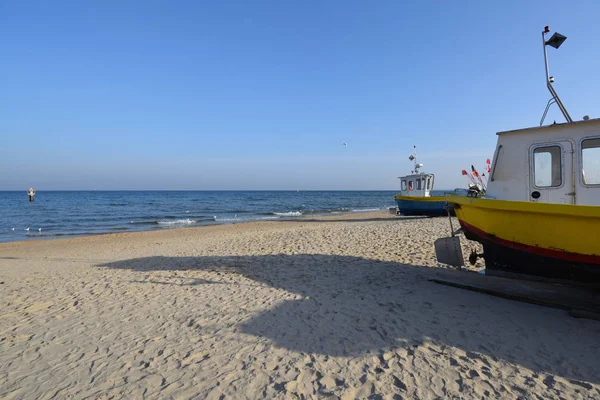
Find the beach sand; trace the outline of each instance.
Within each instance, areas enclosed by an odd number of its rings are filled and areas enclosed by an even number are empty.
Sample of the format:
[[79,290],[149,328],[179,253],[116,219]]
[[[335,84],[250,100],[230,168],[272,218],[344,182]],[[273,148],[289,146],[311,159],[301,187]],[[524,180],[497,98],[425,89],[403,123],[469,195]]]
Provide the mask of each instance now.
[[[449,233],[447,218],[399,218],[382,212],[283,222],[265,222],[0,244],[0,398],[215,398],[483,398],[600,398],[600,321],[571,318],[565,311],[526,304],[432,283],[428,279],[448,271],[435,262],[433,240]],[[465,251],[475,246],[463,240]]]

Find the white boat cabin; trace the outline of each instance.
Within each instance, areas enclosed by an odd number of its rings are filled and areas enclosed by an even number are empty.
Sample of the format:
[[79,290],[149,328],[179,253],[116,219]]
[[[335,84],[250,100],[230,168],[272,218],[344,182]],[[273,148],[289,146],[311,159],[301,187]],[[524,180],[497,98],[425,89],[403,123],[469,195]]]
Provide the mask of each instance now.
[[594,119],[511,131],[499,132],[487,189],[487,197],[501,200],[505,200],[567,204],[592,205],[600,206],[600,119]]
[[430,197],[430,193],[433,189],[434,181],[434,174],[419,173],[402,177],[399,178],[401,182],[401,196]]

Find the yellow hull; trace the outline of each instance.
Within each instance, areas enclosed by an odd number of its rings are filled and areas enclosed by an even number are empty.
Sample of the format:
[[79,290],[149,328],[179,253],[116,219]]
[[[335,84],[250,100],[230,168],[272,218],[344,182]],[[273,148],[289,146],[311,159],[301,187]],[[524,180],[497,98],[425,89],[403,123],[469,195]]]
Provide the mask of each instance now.
[[553,279],[595,283],[600,283],[600,207],[592,206],[534,203],[454,196],[450,196],[447,201],[453,205],[456,215],[467,238],[482,243],[487,270],[491,272],[499,271],[503,273],[532,275]]
[[395,198],[397,200],[404,200],[422,202],[446,202],[446,197],[444,196],[431,196],[427,197],[415,196],[408,196],[396,195]]
[[600,255],[600,207],[596,206],[572,205],[520,202],[453,196],[449,196],[448,201],[455,205],[455,211],[459,220],[477,228],[500,239],[535,247],[585,255]]

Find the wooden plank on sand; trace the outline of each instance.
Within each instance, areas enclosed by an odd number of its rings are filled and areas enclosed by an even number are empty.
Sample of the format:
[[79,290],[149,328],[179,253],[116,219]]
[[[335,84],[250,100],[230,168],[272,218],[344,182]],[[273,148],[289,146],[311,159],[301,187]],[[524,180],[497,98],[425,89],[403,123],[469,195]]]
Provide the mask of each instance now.
[[430,279],[430,281],[437,283],[487,294],[508,299],[544,306],[569,310],[572,317],[596,319],[600,320],[600,292],[597,290],[561,284],[481,275],[481,274],[463,272],[443,273],[443,277]]

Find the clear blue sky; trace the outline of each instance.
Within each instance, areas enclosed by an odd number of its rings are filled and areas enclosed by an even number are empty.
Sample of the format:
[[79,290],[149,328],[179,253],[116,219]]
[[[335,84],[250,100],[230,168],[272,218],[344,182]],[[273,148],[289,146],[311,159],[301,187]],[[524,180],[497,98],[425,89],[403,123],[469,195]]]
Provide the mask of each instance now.
[[[407,173],[412,165],[407,158],[415,144],[426,171],[437,173],[437,188],[452,188],[466,184],[459,171],[473,163],[480,165],[493,154],[497,131],[537,125],[549,95],[544,83],[541,31],[545,24],[569,37],[560,50],[549,49],[551,73],[556,77],[556,88],[574,119],[600,117],[600,46],[596,30],[600,2],[510,1],[190,1],[164,2],[86,1],[0,2],[0,190],[62,189],[398,189],[397,176]],[[553,108],[548,120],[563,120],[557,108]]]

